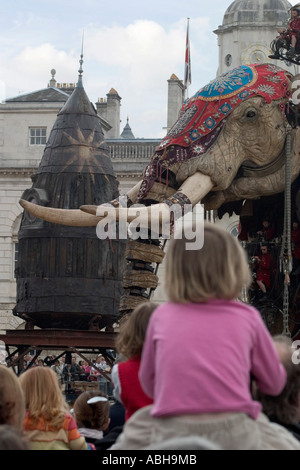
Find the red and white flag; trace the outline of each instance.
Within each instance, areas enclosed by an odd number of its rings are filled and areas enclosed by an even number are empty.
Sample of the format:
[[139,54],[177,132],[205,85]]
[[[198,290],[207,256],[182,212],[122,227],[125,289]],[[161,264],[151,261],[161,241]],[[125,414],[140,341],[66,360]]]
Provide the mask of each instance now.
[[184,83],[184,87],[186,90],[190,84],[191,86],[191,66],[190,51],[189,32],[189,17],[188,19],[187,28],[186,43],[185,60],[185,64]]

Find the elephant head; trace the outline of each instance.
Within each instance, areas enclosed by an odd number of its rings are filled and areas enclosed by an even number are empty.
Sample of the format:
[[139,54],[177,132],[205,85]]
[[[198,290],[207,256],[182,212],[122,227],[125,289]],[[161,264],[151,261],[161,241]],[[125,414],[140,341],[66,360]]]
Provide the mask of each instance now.
[[[293,76],[282,68],[268,64],[256,64],[247,66],[243,65],[216,78],[184,103],[178,119],[156,150],[145,170],[142,181],[129,191],[128,196],[131,207],[119,207],[117,200],[102,206],[83,206],[78,210],[66,210],[37,206],[25,201],[20,201],[21,205],[34,215],[54,223],[69,225],[97,225],[98,221],[106,216],[131,222],[137,217],[147,225],[155,215],[161,220],[165,214],[169,214],[170,205],[175,205],[182,209],[188,203],[191,207],[202,200],[207,209],[216,209],[227,201],[256,198],[260,196],[279,193],[284,189],[285,149],[287,133],[291,131],[292,150],[291,154],[292,180],[296,177],[300,170],[300,139],[298,126],[291,130],[287,117],[292,96]],[[151,207],[134,208],[136,203]]]

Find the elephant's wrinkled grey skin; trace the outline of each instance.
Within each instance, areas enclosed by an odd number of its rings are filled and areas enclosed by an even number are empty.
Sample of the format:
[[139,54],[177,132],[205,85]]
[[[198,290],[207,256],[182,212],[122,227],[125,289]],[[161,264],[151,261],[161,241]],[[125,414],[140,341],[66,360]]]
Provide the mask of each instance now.
[[[279,193],[283,191],[285,187],[285,146],[286,134],[288,130],[287,124],[278,113],[278,109],[272,109],[275,103],[272,103],[267,110],[260,113],[260,117],[263,117],[262,121],[258,118],[256,124],[247,126],[250,132],[244,132],[244,141],[235,138],[232,147],[237,151],[235,155],[253,153],[249,160],[253,162],[257,159],[255,153],[261,160],[259,167],[263,167],[263,162],[268,162],[275,161],[278,156],[278,165],[274,164],[274,169],[270,168],[270,172],[256,171],[260,169],[254,169],[251,176],[240,176],[232,180],[228,186],[223,186],[220,191],[209,194],[203,201],[207,210],[217,209],[224,203],[244,199],[253,199],[262,196],[266,196]],[[300,128],[291,130],[291,153],[290,157],[291,169],[291,182],[297,177],[300,171]],[[242,130],[242,126],[235,120],[236,116],[232,115],[232,124],[231,128],[234,133],[237,128],[237,134],[242,135],[239,131]],[[278,122],[273,119],[278,116]],[[274,132],[268,132],[268,128]],[[255,133],[257,137],[253,140]],[[254,141],[254,145],[250,144]]]
[[[286,122],[276,101],[262,105],[261,98],[255,97],[248,100],[235,109],[227,121],[217,141],[208,152],[197,159],[188,162],[184,165],[178,165],[178,169],[173,167],[178,181],[184,181],[197,171],[210,176],[214,184],[213,191],[229,189],[241,166],[248,163],[251,167],[265,167],[278,159],[284,152],[286,136]],[[243,185],[239,186],[242,190],[242,198],[247,197],[247,178],[236,178],[243,180]],[[277,192],[277,185],[281,183],[276,179],[276,172],[269,176],[274,179],[271,190]],[[280,161],[284,165],[284,157]],[[261,190],[266,191],[262,186]]]

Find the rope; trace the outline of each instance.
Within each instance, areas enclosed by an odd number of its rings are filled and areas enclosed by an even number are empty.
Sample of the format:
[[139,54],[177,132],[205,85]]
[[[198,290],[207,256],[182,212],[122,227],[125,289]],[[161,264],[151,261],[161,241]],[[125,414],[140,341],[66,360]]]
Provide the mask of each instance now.
[[289,293],[290,277],[289,275],[292,269],[291,233],[291,128],[289,124],[287,126],[287,134],[285,151],[286,153],[285,178],[284,214],[284,226],[280,256],[280,269],[284,276],[283,308],[283,329],[282,334],[290,337],[291,335],[289,328]]

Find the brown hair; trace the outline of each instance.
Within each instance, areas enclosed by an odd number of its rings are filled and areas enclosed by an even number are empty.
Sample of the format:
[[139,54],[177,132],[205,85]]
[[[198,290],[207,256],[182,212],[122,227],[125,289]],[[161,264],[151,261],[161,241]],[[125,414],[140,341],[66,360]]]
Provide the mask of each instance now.
[[109,415],[110,405],[108,400],[104,401],[100,401],[95,403],[89,404],[86,402],[91,398],[96,397],[100,397],[107,398],[99,391],[85,391],[79,395],[74,404],[74,408],[75,418],[78,428],[82,427],[92,429],[101,430],[105,429],[109,422]]
[[43,417],[51,426],[59,428],[62,424],[64,420],[66,412],[69,412],[69,408],[59,387],[57,376],[54,371],[47,367],[34,367],[25,371],[20,377],[20,382],[24,393],[26,410],[30,412],[30,417],[33,423],[37,423],[39,417]]
[[22,436],[20,432],[18,432],[16,428],[3,423],[0,427],[0,450],[30,450],[29,443],[24,436]]
[[120,331],[115,342],[118,353],[123,354],[126,358],[130,358],[134,356],[141,356],[146,333],[150,317],[158,305],[149,301],[147,302],[143,302],[136,307],[125,322],[120,327]]
[[0,424],[2,425],[6,424],[12,426],[19,432],[21,432],[23,428],[23,422],[25,415],[25,405],[23,393],[19,380],[15,373],[4,365],[0,365]]
[[[165,276],[165,287],[169,300],[177,303],[204,302],[210,299],[235,299],[241,292],[243,287],[251,285],[251,275],[245,251],[235,237],[218,225],[208,222],[204,222],[204,243],[202,248],[192,250],[186,249],[187,245],[191,240],[186,238],[184,226],[180,233],[175,234],[176,238],[172,239],[169,243],[166,255]],[[192,223],[191,227],[194,233],[201,230],[201,226]]]
[[280,360],[287,372],[287,377],[285,387],[279,395],[273,396],[264,393],[257,389],[255,398],[261,402],[263,408],[263,412],[268,416],[276,417],[279,422],[285,424],[299,424],[299,406],[300,384],[300,368],[299,359],[293,362],[293,356],[296,351],[293,348],[291,339],[282,335],[277,335],[273,337],[275,346],[279,355]]

